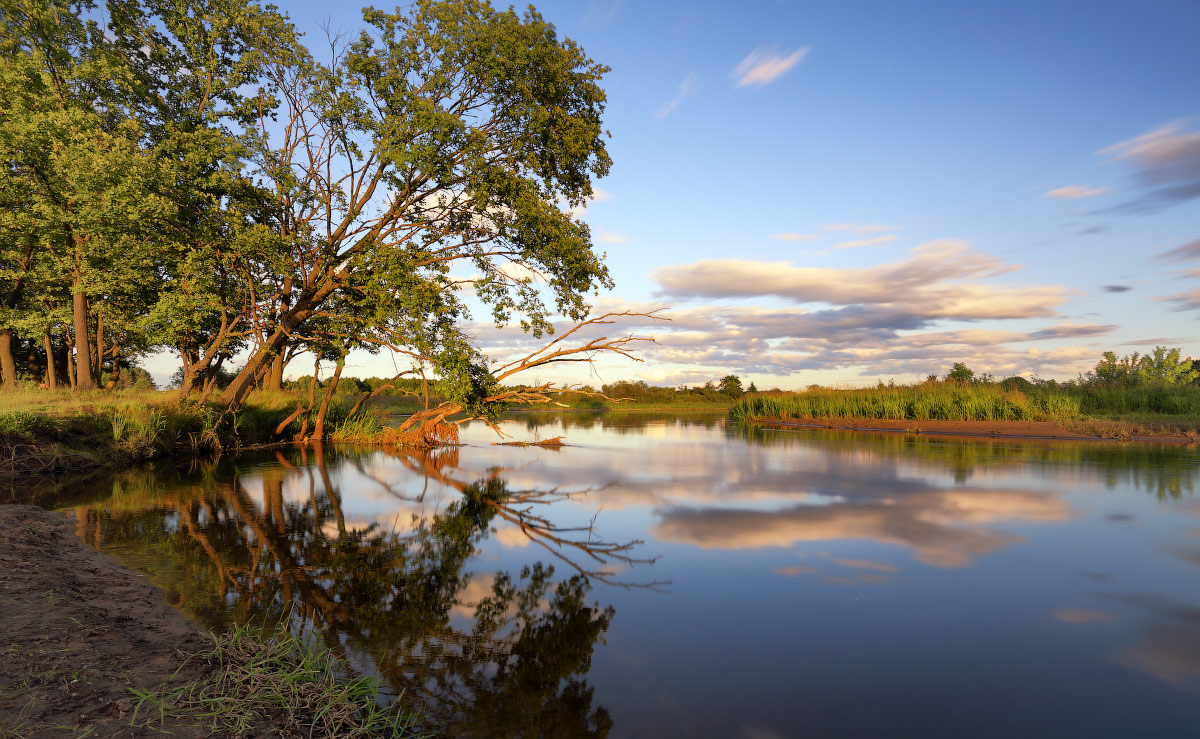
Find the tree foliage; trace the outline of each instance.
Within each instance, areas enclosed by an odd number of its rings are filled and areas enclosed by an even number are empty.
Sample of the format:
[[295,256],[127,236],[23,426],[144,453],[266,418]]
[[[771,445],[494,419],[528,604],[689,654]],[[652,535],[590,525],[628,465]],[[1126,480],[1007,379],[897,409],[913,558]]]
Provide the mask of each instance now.
[[[337,379],[350,351],[390,349],[436,378],[440,395],[477,414],[495,392],[496,380],[463,324],[471,316],[465,290],[481,303],[497,326],[514,322],[537,337],[551,330],[551,315],[584,321],[590,292],[613,285],[586,225],[572,215],[610,166],[602,120],[606,97],[599,83],[606,70],[535,11],[497,10],[484,0],[423,0],[393,12],[367,8],[357,34],[319,40],[323,51],[313,54],[282,11],[250,0],[0,0],[0,155],[6,169],[0,191],[0,367],[8,387],[22,374],[88,389],[150,350],[174,350],[184,366],[178,383],[183,393],[214,394],[234,410],[254,386],[280,387],[285,364],[302,352],[333,363]],[[231,380],[228,363],[235,355],[247,356]],[[14,357],[27,354],[29,366],[18,369]]]

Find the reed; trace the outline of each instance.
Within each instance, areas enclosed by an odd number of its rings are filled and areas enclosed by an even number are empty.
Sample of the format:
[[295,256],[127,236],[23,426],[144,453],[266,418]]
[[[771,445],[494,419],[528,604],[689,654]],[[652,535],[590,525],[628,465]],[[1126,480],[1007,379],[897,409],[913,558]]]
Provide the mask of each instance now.
[[756,395],[743,398],[730,408],[730,419],[737,421],[749,421],[768,418],[871,418],[895,420],[1007,421],[1046,420],[1059,421],[1078,418],[1083,414],[1081,399],[1066,394],[1038,390],[1030,394],[1004,389],[997,385],[962,385],[951,383],[927,383],[913,386],[885,386],[862,389],[817,389],[789,395]]

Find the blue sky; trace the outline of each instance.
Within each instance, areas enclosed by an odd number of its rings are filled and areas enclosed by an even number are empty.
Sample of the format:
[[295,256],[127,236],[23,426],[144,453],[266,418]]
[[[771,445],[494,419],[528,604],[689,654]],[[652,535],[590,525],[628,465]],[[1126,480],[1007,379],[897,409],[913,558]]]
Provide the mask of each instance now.
[[[600,380],[638,377],[667,385],[737,374],[763,386],[800,387],[813,382],[854,384],[943,373],[960,358],[979,371],[1067,378],[1090,367],[1105,348],[1125,353],[1167,343],[1200,357],[1200,253],[1200,244],[1169,259],[1159,256],[1200,238],[1200,2],[728,2],[698,3],[563,0],[536,4],[545,17],[613,71],[605,78],[613,169],[584,215],[618,283],[598,304],[604,308],[666,306],[674,322],[644,331],[659,338],[640,365],[601,363]],[[347,32],[361,26],[356,6],[281,3],[312,41],[322,20]],[[352,356],[349,373],[389,374],[391,358]],[[480,339],[497,358],[520,343],[480,324]]]

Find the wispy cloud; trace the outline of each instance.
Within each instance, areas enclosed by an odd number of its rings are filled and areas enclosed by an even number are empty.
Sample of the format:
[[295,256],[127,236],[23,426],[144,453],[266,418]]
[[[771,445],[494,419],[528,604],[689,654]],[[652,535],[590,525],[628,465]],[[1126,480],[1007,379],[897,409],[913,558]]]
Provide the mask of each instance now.
[[789,53],[781,52],[773,47],[760,47],[754,50],[737,65],[733,72],[737,87],[752,86],[764,86],[779,78],[806,57],[811,47],[805,46]]
[[1154,257],[1154,261],[1163,261],[1180,262],[1200,259],[1200,238],[1159,254]]
[[602,232],[597,236],[597,240],[603,243],[614,244],[624,244],[629,242],[629,240],[626,236],[612,232]]
[[891,234],[870,238],[853,240],[837,243],[830,248],[835,249],[843,249],[864,247],[877,245],[891,242],[896,240],[898,236]]
[[1099,153],[1111,156],[1113,160],[1125,162],[1133,166],[1135,176],[1148,190],[1140,199],[1121,205],[1117,209],[1136,212],[1152,210],[1165,205],[1200,197],[1200,131],[1187,131],[1179,120],[1161,126],[1137,137],[1107,147]]
[[777,241],[800,242],[810,241],[818,237],[814,234],[807,234],[794,232],[773,233],[770,238]]
[[1083,199],[1098,196],[1109,192],[1110,188],[1106,187],[1095,187],[1084,185],[1068,185],[1051,190],[1042,194],[1043,197],[1059,199]]
[[1111,284],[1102,286],[1103,291],[1107,293],[1120,293],[1127,292],[1133,289],[1131,285],[1117,284]]
[[700,79],[694,72],[683,79],[678,86],[675,96],[670,100],[664,103],[657,108],[652,116],[656,119],[664,119],[688,96],[699,86]]

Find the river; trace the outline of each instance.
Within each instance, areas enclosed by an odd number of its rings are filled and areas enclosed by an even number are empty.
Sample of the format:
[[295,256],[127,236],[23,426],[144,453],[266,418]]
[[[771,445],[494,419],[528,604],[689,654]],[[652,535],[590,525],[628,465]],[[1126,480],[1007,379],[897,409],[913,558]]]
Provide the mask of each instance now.
[[563,449],[501,446],[481,423],[464,428],[463,447],[411,454],[350,448],[272,450],[178,468],[130,471],[67,491],[58,506],[77,518],[83,540],[147,574],[177,607],[211,629],[250,618],[320,627],[325,644],[425,716],[426,725],[450,736],[658,737],[991,736],[1197,736],[1200,731],[1200,455],[1195,447],[940,438],[803,429],[743,428],[706,414],[571,413],[515,415],[506,428],[518,439],[566,436]]

